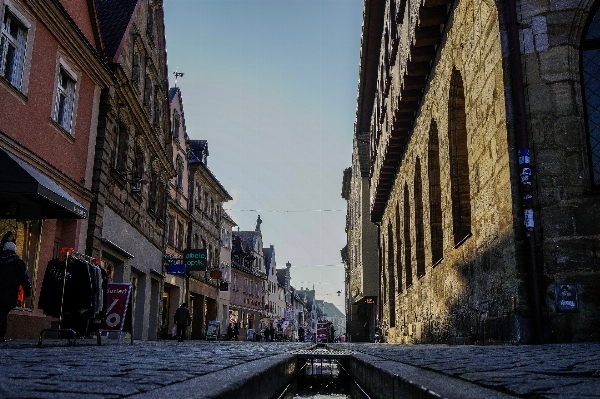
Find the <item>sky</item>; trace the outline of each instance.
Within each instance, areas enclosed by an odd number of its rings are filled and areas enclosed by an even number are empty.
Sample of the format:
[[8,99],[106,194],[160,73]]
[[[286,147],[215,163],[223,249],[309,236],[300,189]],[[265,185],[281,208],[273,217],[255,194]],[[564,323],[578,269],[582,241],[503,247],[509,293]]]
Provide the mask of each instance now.
[[353,126],[355,120],[363,4],[363,0],[164,0],[168,67],[171,87],[175,85],[175,70],[185,73],[176,82],[182,93],[186,129],[190,139],[207,139],[209,149],[208,166],[233,199],[223,205],[242,231],[254,230],[258,214],[262,220],[261,229],[264,247],[275,246],[277,268],[283,268],[288,260],[291,264],[291,283],[297,289],[315,286],[316,297],[333,303],[344,312],[344,268],[339,251],[346,245],[345,221],[347,204],[341,197],[343,170],[351,165]]

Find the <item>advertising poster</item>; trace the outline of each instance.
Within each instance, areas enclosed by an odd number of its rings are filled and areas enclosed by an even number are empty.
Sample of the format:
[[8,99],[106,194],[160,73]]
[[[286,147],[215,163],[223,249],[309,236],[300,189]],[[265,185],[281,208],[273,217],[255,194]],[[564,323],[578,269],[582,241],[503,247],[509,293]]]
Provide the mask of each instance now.
[[129,298],[131,291],[131,283],[108,283],[107,294],[107,305],[106,316],[103,318],[101,330],[106,331],[115,331],[119,332],[122,331],[126,313]]

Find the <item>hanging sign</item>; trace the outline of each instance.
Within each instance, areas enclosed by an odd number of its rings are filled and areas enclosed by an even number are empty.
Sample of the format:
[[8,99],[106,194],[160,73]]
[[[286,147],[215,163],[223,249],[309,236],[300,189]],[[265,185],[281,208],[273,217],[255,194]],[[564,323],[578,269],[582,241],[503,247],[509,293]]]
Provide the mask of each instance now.
[[167,274],[178,275],[185,275],[185,273],[186,269],[185,264],[168,264],[167,267]]
[[213,279],[220,279],[222,276],[222,272],[219,270],[212,270],[210,273],[210,278]]
[[185,264],[188,271],[207,271],[207,251],[204,247],[204,249],[188,249],[184,251],[183,259]]
[[108,283],[107,288],[107,307],[106,316],[103,318],[101,330],[106,331],[122,331],[132,285],[129,283]]

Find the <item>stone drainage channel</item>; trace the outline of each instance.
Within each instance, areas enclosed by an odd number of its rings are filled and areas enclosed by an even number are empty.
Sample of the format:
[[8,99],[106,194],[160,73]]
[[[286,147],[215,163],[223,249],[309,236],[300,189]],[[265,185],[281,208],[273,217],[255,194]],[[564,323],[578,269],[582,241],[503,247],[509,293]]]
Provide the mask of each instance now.
[[324,398],[379,399],[420,398],[508,398],[512,396],[434,372],[412,366],[346,350],[338,350],[323,343],[312,348],[275,356],[244,364],[242,369],[238,366],[219,372],[218,381],[213,380],[210,386],[219,388],[215,390],[208,389],[197,393],[203,398],[269,399]]

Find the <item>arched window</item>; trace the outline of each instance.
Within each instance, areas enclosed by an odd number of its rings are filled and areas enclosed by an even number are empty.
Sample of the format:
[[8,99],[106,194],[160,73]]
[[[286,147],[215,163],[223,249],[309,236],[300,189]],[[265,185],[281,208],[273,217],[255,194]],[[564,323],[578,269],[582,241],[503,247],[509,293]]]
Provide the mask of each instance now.
[[388,249],[387,253],[388,271],[388,286],[389,304],[390,320],[389,324],[391,328],[395,326],[395,282],[394,271],[395,267],[394,262],[394,239],[393,235],[392,224],[388,222],[388,230],[387,245]]
[[173,128],[172,135],[174,139],[178,142],[179,142],[179,138],[180,120],[180,116],[177,110],[173,110]]
[[410,225],[410,200],[408,186],[405,182],[404,193],[404,238],[405,262],[404,260],[405,269],[406,275],[405,273],[406,286],[407,288],[412,285],[412,266],[411,261],[412,255],[411,248]]
[[600,188],[600,8],[593,16],[583,37],[581,46],[583,91],[588,135],[587,134],[588,148],[588,160],[590,167],[591,185],[595,188]]
[[455,69],[451,76],[449,99],[449,144],[451,187],[454,245],[458,245],[471,235],[471,215],[469,169],[466,122],[465,101],[463,82],[460,73]]
[[439,142],[436,122],[432,120],[429,133],[428,154],[429,199],[431,247],[432,267],[440,262],[443,257],[443,235],[441,197],[440,170],[439,151]]
[[421,168],[420,160],[418,157],[415,164],[414,187],[414,201],[415,235],[416,235],[415,239],[417,271],[417,277],[421,277],[425,275],[425,263],[424,240],[423,211],[422,189]]
[[399,202],[396,205],[395,225],[396,224],[395,230],[396,232],[396,256],[397,262],[396,266],[397,274],[396,272],[397,278],[397,286],[398,292],[402,292],[403,289],[402,284],[402,262],[401,253],[402,253],[401,249],[402,241],[400,237],[400,217]]

